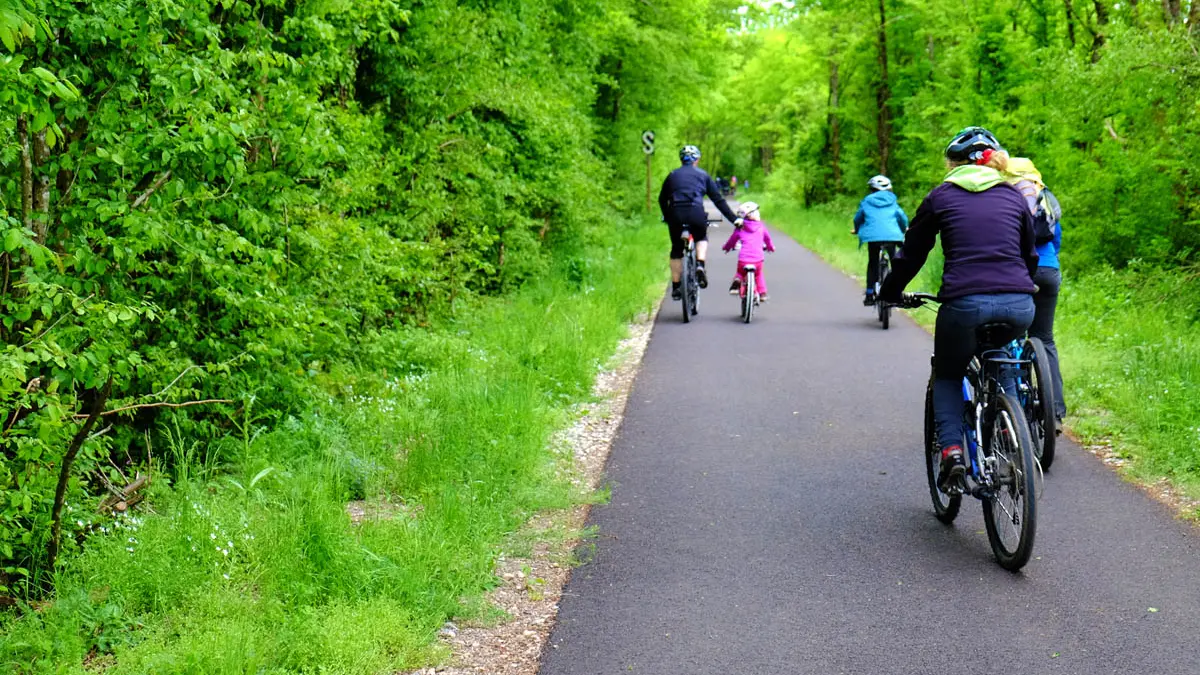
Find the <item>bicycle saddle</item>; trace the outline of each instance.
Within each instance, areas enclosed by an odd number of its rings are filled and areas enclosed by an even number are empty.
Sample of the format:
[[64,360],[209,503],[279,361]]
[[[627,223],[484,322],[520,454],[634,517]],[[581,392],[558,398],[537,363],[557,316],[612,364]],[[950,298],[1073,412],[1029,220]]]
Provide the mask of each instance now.
[[743,269],[746,271],[756,271],[756,265],[752,264],[746,264],[748,265],[744,265]]
[[1022,332],[1013,324],[1006,322],[989,322],[976,327],[976,334],[979,350],[999,348],[1008,343]]

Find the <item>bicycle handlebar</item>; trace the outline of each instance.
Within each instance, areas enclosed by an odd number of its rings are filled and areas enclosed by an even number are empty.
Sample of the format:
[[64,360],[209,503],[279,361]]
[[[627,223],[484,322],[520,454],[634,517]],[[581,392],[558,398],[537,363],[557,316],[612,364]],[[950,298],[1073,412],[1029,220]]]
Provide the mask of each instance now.
[[929,302],[937,303],[939,300],[935,294],[920,292],[915,292],[911,293],[903,293],[900,302],[895,304],[901,307],[912,309],[918,308]]

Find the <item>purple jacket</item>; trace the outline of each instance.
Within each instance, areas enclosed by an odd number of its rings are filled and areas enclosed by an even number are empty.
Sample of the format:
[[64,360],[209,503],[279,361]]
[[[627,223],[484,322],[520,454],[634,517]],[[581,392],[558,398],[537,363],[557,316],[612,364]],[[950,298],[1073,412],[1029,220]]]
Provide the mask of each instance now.
[[740,228],[736,228],[722,248],[727,252],[733,249],[738,241],[743,242],[738,257],[739,263],[761,263],[764,259],[764,248],[769,251],[774,252],[775,248],[764,223],[746,219]]
[[893,260],[892,271],[883,284],[880,294],[883,299],[895,300],[919,271],[940,234],[945,261],[939,298],[950,299],[975,294],[1016,293],[1034,293],[1032,277],[1039,265],[1031,213],[1020,191],[1007,183],[987,181],[965,187],[957,182],[945,182],[933,189],[918,208],[901,249]]

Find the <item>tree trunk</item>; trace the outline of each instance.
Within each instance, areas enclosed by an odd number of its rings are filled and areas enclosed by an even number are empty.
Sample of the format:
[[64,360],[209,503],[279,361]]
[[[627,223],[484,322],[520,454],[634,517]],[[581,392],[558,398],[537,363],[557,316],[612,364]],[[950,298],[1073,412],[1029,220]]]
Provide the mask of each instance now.
[[1072,49],[1076,46],[1075,14],[1071,0],[1064,0],[1066,16],[1068,38]]
[[1168,25],[1174,25],[1178,23],[1180,19],[1181,9],[1180,0],[1163,0],[1164,16],[1165,20]]
[[1109,22],[1108,7],[1103,0],[1093,0],[1093,4],[1096,14],[1097,26],[1093,33],[1093,39],[1091,47],[1091,59],[1092,63],[1098,62],[1100,58],[1100,49],[1104,46],[1106,39],[1104,32],[1104,28]]
[[837,32],[835,27],[833,33],[834,37],[830,63],[830,72],[827,120],[828,128],[828,143],[832,173],[832,182],[831,189],[834,193],[840,189],[841,179],[840,155],[841,151],[839,102],[840,92],[839,69],[837,44]]
[[28,123],[26,114],[20,114],[17,118],[17,138],[19,147],[21,166],[21,188],[22,222],[26,228],[32,230],[33,226],[33,169],[31,145],[28,130]]
[[1191,0],[1190,8],[1188,16],[1188,29],[1190,33],[1195,34],[1200,33],[1200,29],[1198,29],[1198,24],[1200,24],[1200,0]]
[[46,129],[34,133],[32,150],[33,160],[33,165],[36,170],[36,175],[33,180],[33,208],[35,215],[34,229],[36,242],[45,246],[50,219],[50,177],[43,168],[49,160],[49,149],[46,142]]
[[891,123],[888,106],[890,101],[889,79],[888,75],[887,22],[885,0],[879,0],[878,58],[879,72],[879,78],[876,90],[877,108],[877,136],[879,159],[879,172],[887,176],[889,163]]
[[619,81],[623,66],[623,60],[618,59],[614,79],[616,83],[615,91],[613,93],[612,115],[611,119],[614,123],[618,120],[620,111],[620,105],[622,94],[622,90],[619,85]]

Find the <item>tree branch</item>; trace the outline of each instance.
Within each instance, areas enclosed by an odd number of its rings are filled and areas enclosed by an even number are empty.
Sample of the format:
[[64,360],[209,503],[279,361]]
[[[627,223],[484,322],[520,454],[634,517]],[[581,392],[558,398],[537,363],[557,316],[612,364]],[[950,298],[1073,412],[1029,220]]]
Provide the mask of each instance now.
[[[203,404],[218,403],[235,403],[235,400],[225,399],[208,399],[178,403],[172,403],[164,402],[137,404],[109,410],[100,414],[106,416],[137,409],[164,407],[173,408],[180,408]],[[72,416],[76,419],[89,417],[89,415],[79,414]]]
[[47,568],[53,569],[59,552],[61,532],[61,514],[67,486],[75,460],[81,447],[90,434],[91,430],[103,413],[104,408],[112,389],[113,379],[111,375],[103,388],[97,395],[92,404],[92,409],[83,425],[76,433],[62,459],[52,512],[52,531],[47,553],[48,557]]
[[131,210],[139,208],[160,188],[170,179],[173,172],[169,169],[163,173],[151,184],[149,188],[134,200],[131,206]]
[[70,312],[65,312],[57,320],[38,335],[19,347],[22,350],[41,339],[68,316],[85,305],[95,294],[93,293],[88,296],[78,305],[72,308]]

